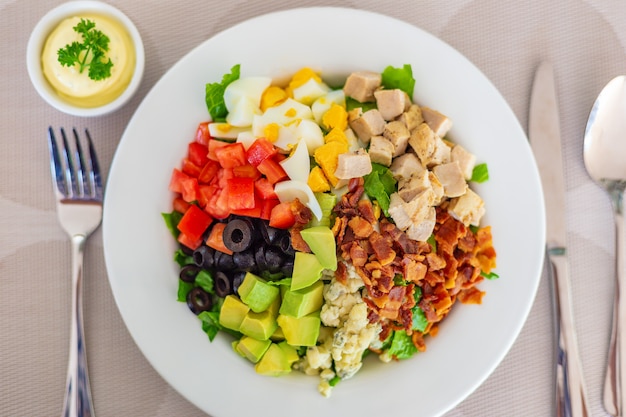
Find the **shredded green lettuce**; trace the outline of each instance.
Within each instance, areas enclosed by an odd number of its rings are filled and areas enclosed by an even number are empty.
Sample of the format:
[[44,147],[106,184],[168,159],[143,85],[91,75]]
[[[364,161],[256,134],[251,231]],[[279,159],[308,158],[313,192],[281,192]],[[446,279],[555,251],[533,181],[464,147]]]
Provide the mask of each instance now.
[[224,121],[228,113],[224,101],[224,91],[228,85],[240,77],[240,65],[236,64],[231,68],[231,72],[224,75],[220,83],[207,83],[205,87],[205,97],[207,108],[211,116],[212,121]]
[[364,188],[367,195],[371,198],[376,199],[381,208],[386,216],[389,216],[388,210],[390,203],[390,195],[396,191],[396,181],[388,168],[380,164],[372,163],[372,172],[364,177]]
[[179,283],[177,295],[177,301],[182,302],[186,302],[187,296],[188,293],[195,287],[194,283],[185,282],[185,281],[179,279]]
[[219,312],[213,311],[202,311],[198,316],[202,323],[202,329],[208,336],[210,341],[213,341],[219,331],[223,328],[219,323]]
[[169,213],[161,213],[161,214],[168,229],[175,239],[177,239],[180,233],[177,227],[178,224],[182,218],[183,214],[174,210]]
[[403,330],[398,330],[393,333],[391,344],[389,348],[388,353],[393,357],[399,359],[406,359],[411,357],[418,352],[417,349],[413,343],[411,337]]
[[399,89],[407,93],[411,97],[413,96],[415,81],[412,72],[412,68],[410,64],[406,64],[401,68],[395,68],[391,66],[386,67],[382,74],[382,84],[385,89]]
[[210,294],[215,294],[214,286],[214,282],[213,278],[211,274],[208,270],[202,269],[196,276],[195,281],[196,285],[200,287],[205,291]]
[[351,97],[346,97],[346,109],[348,112],[356,108],[361,108],[363,113],[364,112],[365,112],[372,109],[376,109],[378,107],[377,106],[376,102],[360,102],[357,100]]

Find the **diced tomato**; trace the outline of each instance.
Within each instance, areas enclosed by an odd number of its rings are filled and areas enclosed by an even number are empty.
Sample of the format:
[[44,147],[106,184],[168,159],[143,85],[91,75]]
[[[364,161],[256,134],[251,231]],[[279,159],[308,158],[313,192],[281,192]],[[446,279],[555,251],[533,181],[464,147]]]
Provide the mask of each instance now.
[[187,236],[191,241],[195,241],[201,238],[204,233],[213,220],[210,215],[197,206],[195,205],[191,205],[181,219],[177,227],[179,231]]
[[257,166],[257,168],[262,174],[266,176],[271,185],[281,181],[288,179],[288,176],[280,164],[279,164],[273,159],[269,158],[266,159]]
[[287,229],[293,226],[296,220],[292,210],[290,202],[283,202],[285,203],[280,203],[273,207],[270,214],[269,225],[281,229]]
[[254,184],[254,180],[251,178],[240,178],[234,177],[228,180],[228,206],[230,210],[247,209],[251,209],[255,207]]
[[206,242],[207,246],[219,251],[232,255],[234,253],[226,247],[223,240],[223,232],[226,226],[226,223],[215,223],[212,229]]
[[233,143],[226,146],[219,147],[215,149],[215,153],[217,160],[222,168],[232,168],[246,164],[245,149],[242,143]]
[[217,193],[218,187],[214,185],[210,185],[200,184],[199,187],[198,199],[198,203],[201,208],[205,208],[209,203],[212,197]]
[[267,178],[263,177],[255,181],[255,189],[257,194],[260,198],[264,200],[269,199],[274,199],[278,198],[274,190],[274,188]]
[[217,198],[209,203],[213,205],[210,209],[220,218],[225,218],[229,216],[230,211],[228,207],[228,193],[227,188],[223,188],[218,191]]
[[225,147],[231,144],[231,143],[215,139],[210,139],[208,145],[208,158],[215,161],[218,161],[217,157],[215,152],[218,148]]
[[216,178],[220,169],[219,163],[209,159],[202,169],[198,177],[198,182],[202,184],[207,184],[211,183],[214,178]]
[[188,146],[188,159],[193,163],[199,167],[203,167],[208,161],[208,146],[206,146],[196,142],[191,142]]
[[173,209],[178,212],[183,213],[187,211],[190,206],[190,204],[182,199],[181,197],[175,197],[173,201]]
[[255,167],[265,160],[277,154],[277,149],[272,143],[267,140],[263,138],[258,138],[251,144],[246,153],[246,158],[249,163]]
[[280,203],[278,199],[267,199],[265,200],[261,200],[260,204],[261,208],[261,212],[259,216],[262,219],[266,220],[270,220],[271,216],[272,209]]
[[202,239],[201,238],[194,240],[190,238],[185,234],[184,233],[180,233],[177,239],[179,243],[193,250],[197,249],[200,245],[202,243]]
[[218,180],[217,182],[220,188],[225,189],[228,185],[228,180],[234,177],[234,174],[232,169],[220,169],[218,173]]
[[237,209],[231,210],[232,214],[249,217],[260,218],[262,213],[263,205],[264,201],[255,196],[255,203],[253,208],[241,209]]
[[198,125],[198,127],[196,133],[195,140],[196,142],[206,146],[208,146],[208,143],[211,137],[209,131],[208,126],[209,122],[203,122]]
[[185,174],[189,175],[189,176],[197,178],[201,172],[201,168],[197,165],[187,158],[186,157],[183,161],[182,170]]
[[191,177],[177,169],[174,169],[172,175],[169,186],[169,190],[176,192],[181,193],[183,199],[187,202],[192,202],[197,200],[198,196],[198,183],[196,178]]
[[233,173],[235,177],[246,177],[251,178],[256,180],[256,179],[260,178],[262,174],[258,170],[257,168],[249,164],[238,166],[233,168]]

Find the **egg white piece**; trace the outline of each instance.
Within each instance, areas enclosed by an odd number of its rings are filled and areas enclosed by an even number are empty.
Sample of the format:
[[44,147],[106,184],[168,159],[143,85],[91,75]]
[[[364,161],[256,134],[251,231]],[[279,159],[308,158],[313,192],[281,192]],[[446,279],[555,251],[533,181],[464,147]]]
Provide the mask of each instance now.
[[315,151],[321,146],[324,145],[324,135],[320,127],[317,123],[312,120],[305,119],[305,120],[300,121],[296,129],[296,134],[297,138],[301,141],[305,141],[306,143],[309,155],[313,156]]
[[224,95],[224,102],[229,113],[234,109],[238,101],[245,97],[251,100],[257,108],[260,107],[260,102],[263,92],[271,85],[272,79],[268,77],[244,77],[232,82],[225,88]]
[[248,150],[248,149],[256,139],[256,138],[249,129],[245,131],[241,132],[238,134],[236,142],[241,143],[242,143],[245,149]]
[[287,158],[281,161],[280,164],[288,175],[290,179],[306,183],[310,172],[310,164],[309,153],[307,149],[307,143],[303,140],[299,140],[293,153]]
[[311,106],[312,111],[314,119],[318,124],[321,124],[323,116],[330,108],[333,104],[337,104],[345,108],[346,104],[345,99],[345,95],[342,89],[331,91],[315,100]]
[[238,127],[247,127],[251,126],[254,116],[261,113],[261,111],[257,104],[255,104],[254,99],[246,96],[240,98],[229,112],[226,118],[226,120],[230,125]]
[[323,82],[318,81],[314,78],[310,78],[310,79],[300,86],[293,89],[293,95],[294,99],[300,102],[305,104],[310,105],[317,99],[322,96],[326,95],[331,89]]
[[297,198],[304,204],[309,207],[317,219],[321,220],[323,214],[321,208],[310,187],[305,182],[294,180],[285,180],[274,185],[274,190],[278,197],[280,202],[289,202],[294,200]]
[[249,128],[232,126],[232,125],[228,123],[217,122],[215,123],[209,123],[208,126],[210,135],[215,138],[226,139],[237,139],[238,135],[241,133],[249,130]]

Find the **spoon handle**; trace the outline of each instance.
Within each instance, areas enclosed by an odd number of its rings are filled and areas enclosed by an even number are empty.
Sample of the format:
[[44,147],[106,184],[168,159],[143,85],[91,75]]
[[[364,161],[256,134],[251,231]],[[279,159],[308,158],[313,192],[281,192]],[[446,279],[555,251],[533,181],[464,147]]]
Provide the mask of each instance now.
[[623,290],[626,284],[625,268],[626,264],[626,246],[624,224],[624,219],[621,207],[621,194],[613,196],[615,212],[616,236],[616,278],[614,294],[613,317],[606,375],[603,398],[606,411],[611,415],[617,417],[623,417],[625,412],[624,407],[626,403],[626,392],[623,388],[626,384],[626,362],[621,360],[626,357],[626,329],[622,329],[626,323],[626,303],[621,300]]
[[549,272],[551,276],[554,295],[555,314],[557,331],[556,358],[556,417],[590,417],[587,404],[581,363],[579,355],[573,319],[568,260],[563,248],[548,248],[549,260]]

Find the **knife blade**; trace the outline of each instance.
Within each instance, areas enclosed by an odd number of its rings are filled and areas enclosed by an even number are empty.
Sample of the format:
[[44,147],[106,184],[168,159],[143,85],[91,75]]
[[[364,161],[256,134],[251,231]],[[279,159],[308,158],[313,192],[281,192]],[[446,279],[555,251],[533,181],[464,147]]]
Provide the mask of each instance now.
[[586,392],[574,326],[569,267],[567,256],[567,241],[565,181],[562,154],[558,105],[553,66],[548,62],[543,62],[537,68],[531,94],[528,129],[530,142],[540,174],[544,197],[546,213],[546,248],[548,264],[548,272],[552,288],[556,335],[555,363],[556,371],[555,391],[556,399],[556,416],[561,417],[590,417],[587,405]]

